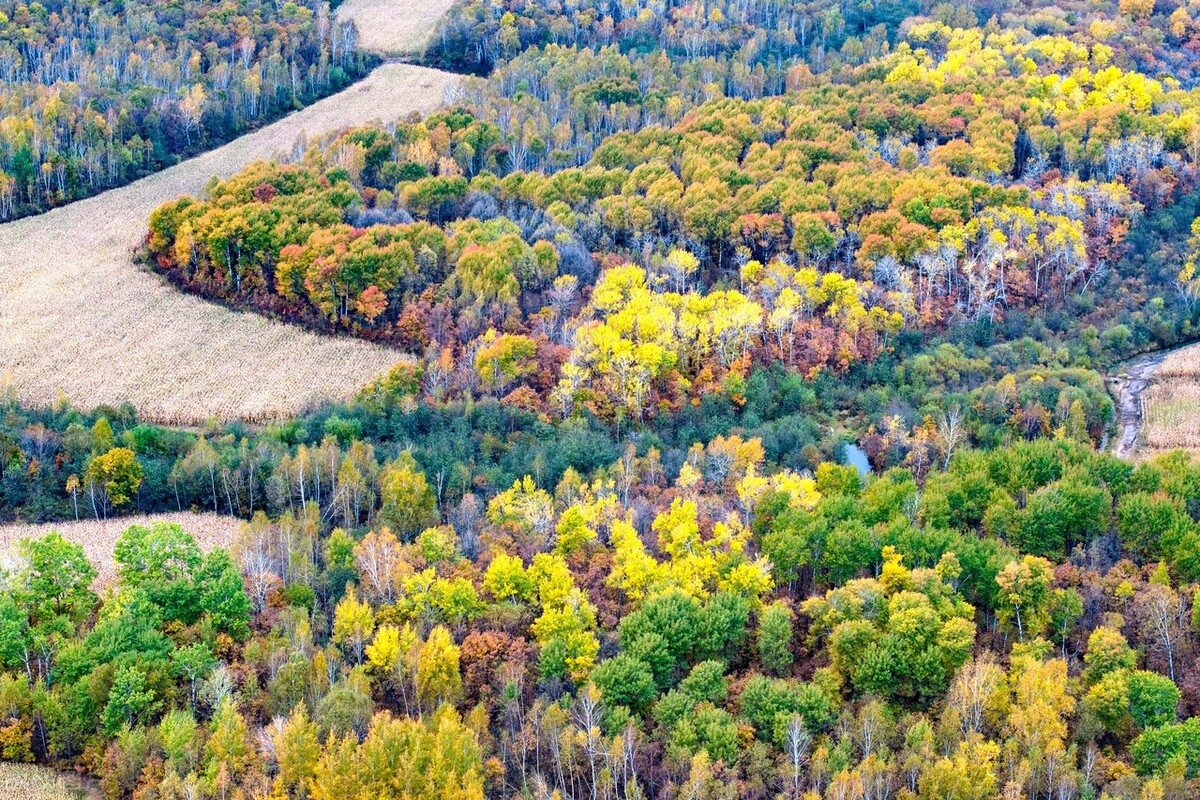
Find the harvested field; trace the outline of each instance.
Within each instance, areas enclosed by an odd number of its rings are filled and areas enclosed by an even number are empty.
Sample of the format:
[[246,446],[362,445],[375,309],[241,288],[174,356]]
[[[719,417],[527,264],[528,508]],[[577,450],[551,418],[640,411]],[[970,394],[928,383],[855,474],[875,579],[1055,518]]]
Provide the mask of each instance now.
[[1177,449],[1200,452],[1200,345],[1193,345],[1167,353],[1142,397],[1145,422],[1137,450],[1138,456],[1147,457]]
[[[77,522],[58,522],[33,525],[18,523],[0,525],[0,555],[9,552],[22,538],[37,538],[56,530],[65,538],[83,546],[86,555],[99,574],[96,584],[103,585],[115,578],[115,565],[113,559],[113,548],[121,533],[132,525],[148,526],[156,522],[176,523],[195,538],[204,552],[220,547],[228,548],[233,545],[241,524],[237,518],[209,513],[175,513],[121,517],[102,521],[88,519]],[[0,791],[0,797],[10,796]]]
[[[180,292],[159,277],[134,264],[133,257],[145,234],[147,217],[156,206],[182,194],[198,194],[213,176],[227,177],[253,161],[291,152],[303,138],[376,120],[391,121],[415,111],[426,113],[441,106],[458,76],[402,63],[386,63],[349,88],[217,149],[135,183],[56,210],[0,226],[0,381],[8,379],[21,402],[47,406],[62,397],[81,409],[130,401],[145,420],[190,425],[212,418],[262,421],[294,415],[322,401],[344,399],[403,356],[396,351],[354,339],[323,336],[250,313],[234,311]],[[358,0],[342,13],[358,20],[367,45],[383,52],[406,52],[429,35],[447,0],[401,6],[397,2]]]
[[419,55],[423,53],[439,19],[453,4],[452,0],[428,0],[416,3],[393,0],[348,0],[337,9],[340,17],[354,19],[359,30],[359,44],[362,49],[386,56]]
[[88,800],[99,797],[99,793],[91,789],[81,780],[73,775],[64,775],[48,768],[31,764],[21,764],[0,762],[0,798],[21,798],[21,800]]

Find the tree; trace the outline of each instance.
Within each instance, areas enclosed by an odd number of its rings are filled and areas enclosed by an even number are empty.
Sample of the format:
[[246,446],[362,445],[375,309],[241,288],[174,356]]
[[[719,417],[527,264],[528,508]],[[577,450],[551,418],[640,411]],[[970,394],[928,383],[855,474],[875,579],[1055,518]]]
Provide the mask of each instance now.
[[190,704],[192,712],[196,711],[197,691],[198,681],[204,678],[217,663],[207,645],[201,642],[182,648],[176,649],[171,656],[172,662],[178,673],[187,679],[190,687]]
[[1179,592],[1172,588],[1164,565],[1160,564],[1155,579],[1136,597],[1136,606],[1140,620],[1142,635],[1152,642],[1153,648],[1166,656],[1170,680],[1175,680],[1175,655],[1186,634],[1188,613],[1186,601]]
[[172,710],[165,713],[159,725],[159,734],[164,754],[168,760],[168,765],[185,774],[193,769],[198,756],[199,740],[197,736],[197,722],[192,713],[185,710]]
[[352,797],[393,798],[411,798],[415,800],[483,800],[483,767],[479,744],[453,708],[444,708],[421,719],[397,718],[386,712],[375,714],[361,744],[353,735],[331,737],[323,748],[310,784],[310,800],[341,800]]
[[581,684],[591,674],[600,645],[594,632],[596,625],[596,609],[591,603],[586,593],[577,588],[565,561],[557,554],[539,553],[533,560],[529,574],[535,585],[543,612],[534,622],[531,629],[540,647],[540,667],[544,677],[568,677]]
[[583,510],[578,506],[570,506],[560,516],[556,529],[555,549],[564,556],[568,557],[596,538],[597,534],[588,524]]
[[353,587],[349,587],[335,608],[333,628],[333,641],[342,647],[345,652],[353,659],[355,664],[361,664],[364,650],[375,629],[375,619],[370,606],[365,602],[359,601]]
[[484,389],[498,394],[504,392],[512,383],[534,371],[536,367],[536,356],[537,348],[535,342],[527,336],[512,334],[496,334],[494,330],[490,330],[480,340],[482,345],[475,355],[474,364]]
[[251,764],[252,753],[245,721],[236,708],[232,699],[225,699],[218,708],[213,720],[213,730],[206,747],[207,763],[207,775],[211,783],[215,782],[219,774],[224,772],[230,781],[236,781],[244,774]]
[[494,556],[484,576],[484,587],[497,601],[514,600],[521,601],[531,599],[533,595],[533,585],[520,558],[503,553],[499,553]]
[[88,561],[82,546],[65,540],[56,530],[39,539],[21,539],[19,550],[24,562],[20,583],[22,587],[16,596],[28,610],[35,624],[56,616],[64,616],[76,622],[91,611],[96,599],[90,587],[97,573]]
[[1164,676],[1148,671],[1136,670],[1128,674],[1127,682],[1130,713],[1135,723],[1143,730],[1159,727],[1176,721],[1181,694],[1173,682]]
[[1004,705],[1004,672],[989,655],[965,663],[954,678],[947,696],[947,706],[957,714],[964,736],[983,735],[984,725],[989,715]]
[[96,456],[89,462],[85,473],[88,491],[92,503],[94,515],[98,520],[103,516],[106,520],[109,511],[122,508],[134,500],[142,481],[143,471],[132,450],[122,447],[118,447]]
[[91,448],[93,455],[98,455],[109,452],[115,445],[115,438],[113,430],[109,420],[105,417],[100,417],[94,424],[91,431],[91,439],[92,443]]
[[[930,702],[944,691],[954,673],[972,653],[975,635],[972,606],[964,601],[949,584],[958,569],[945,557],[936,570],[922,569],[908,570],[893,547],[883,547],[883,566],[879,579],[857,579],[805,602],[801,608],[812,620],[813,640],[827,639],[833,668],[860,693]],[[888,614],[876,615],[869,610],[886,602]]]
[[250,631],[251,604],[246,594],[242,577],[227,550],[216,548],[206,556],[197,576],[199,587],[199,606],[201,613],[211,620],[217,630],[225,632],[236,641],[245,641]]
[[396,601],[402,580],[412,573],[412,568],[404,559],[399,541],[387,528],[379,532],[371,531],[354,547],[355,562],[361,581],[361,586],[366,599],[376,604],[389,605]]
[[151,714],[158,707],[155,692],[146,686],[146,674],[140,669],[131,665],[118,668],[114,675],[113,684],[102,716],[106,731],[111,735],[115,733],[123,727],[131,728],[145,716]]
[[609,707],[624,706],[636,711],[644,710],[655,697],[657,692],[653,674],[647,665],[631,655],[623,653],[601,662],[592,673],[592,679]]
[[1183,766],[1189,779],[1200,775],[1200,717],[1193,717],[1181,723],[1168,725],[1144,731],[1129,745],[1134,767],[1140,775],[1160,774],[1173,762]]
[[304,704],[299,704],[281,727],[274,728],[271,732],[278,769],[275,785],[289,796],[302,800],[307,797],[309,784],[316,771],[320,754],[316,726],[309,718]]
[[460,651],[453,641],[448,630],[442,626],[437,626],[431,632],[425,643],[421,648],[417,663],[417,691],[419,699],[425,707],[432,709],[443,703],[453,704],[461,694]]
[[1049,617],[1052,639],[1056,640],[1062,648],[1065,656],[1069,634],[1083,613],[1083,600],[1078,591],[1073,588],[1052,590],[1049,599]]
[[676,590],[653,597],[644,603],[638,611],[622,620],[619,627],[621,645],[624,650],[632,650],[640,638],[649,635],[656,635],[662,638],[667,654],[666,669],[668,684],[673,684],[692,657],[699,640],[699,604],[681,591]]
[[1094,684],[1106,675],[1113,672],[1132,669],[1136,662],[1136,655],[1130,647],[1124,635],[1114,628],[1106,626],[1100,626],[1093,631],[1089,637],[1084,660],[1086,667],[1084,674],[1085,681],[1089,684]]
[[991,800],[998,797],[998,783],[995,764],[999,756],[999,747],[993,743],[976,738],[960,742],[952,756],[939,759],[928,764],[921,773],[919,783],[919,797],[923,800]]
[[435,499],[434,495],[411,453],[405,451],[384,471],[381,481],[381,507],[379,513],[380,520],[405,540],[437,522]]
[[1050,582],[1052,577],[1051,564],[1044,558],[1026,555],[1019,560],[1008,563],[997,576],[996,581],[1000,591],[997,596],[997,618],[1001,625],[1010,630],[1015,627],[1019,640],[1024,640],[1026,635],[1037,636],[1044,630],[1049,621]]
[[114,547],[114,554],[119,578],[127,585],[146,590],[151,600],[163,608],[167,618],[190,623],[199,616],[199,589],[196,580],[203,557],[193,537],[176,524],[157,522],[149,528],[137,525],[131,526],[122,533]]
[[791,649],[791,644],[794,615],[784,602],[778,601],[765,608],[760,618],[757,640],[757,646],[760,658],[765,667],[780,676],[785,675],[791,667],[794,658]]

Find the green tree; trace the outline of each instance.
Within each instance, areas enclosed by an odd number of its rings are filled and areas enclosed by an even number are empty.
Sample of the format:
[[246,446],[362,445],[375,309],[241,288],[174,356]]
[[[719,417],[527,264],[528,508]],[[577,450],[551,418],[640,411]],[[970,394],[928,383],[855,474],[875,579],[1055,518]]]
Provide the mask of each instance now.
[[102,717],[105,729],[111,736],[123,727],[133,727],[156,709],[159,705],[154,691],[147,686],[146,674],[140,669],[131,665],[118,667],[114,675],[112,687]]
[[200,615],[200,591],[196,579],[203,557],[193,537],[177,524],[158,522],[149,527],[132,525],[122,533],[113,548],[119,578],[127,585],[145,590],[153,602],[163,608],[166,618],[191,623]]
[[644,710],[654,699],[657,692],[653,675],[649,667],[641,661],[628,654],[623,653],[601,662],[592,673],[592,678],[608,706],[624,706],[636,711]]
[[188,681],[189,689],[190,707],[195,713],[197,697],[198,682],[208,675],[217,662],[208,646],[201,642],[189,646],[176,649],[171,655],[171,661],[177,673]]
[[1127,680],[1130,713],[1135,723],[1143,730],[1159,727],[1176,721],[1178,707],[1181,697],[1180,691],[1169,678],[1150,671],[1137,670],[1130,673]]
[[437,522],[435,497],[426,480],[424,473],[420,471],[411,453],[405,451],[384,471],[381,481],[381,507],[379,513],[380,521],[389,527],[401,538],[411,537]]
[[241,574],[226,549],[216,548],[206,556],[197,576],[199,587],[199,608],[202,614],[210,619],[218,631],[224,631],[236,641],[245,641],[249,634],[249,624],[251,613],[251,606]]
[[757,637],[757,646],[760,659],[764,667],[778,675],[785,675],[791,667],[794,658],[791,648],[794,615],[784,602],[779,601],[767,607],[763,612],[760,619]]
[[1144,731],[1129,745],[1134,768],[1142,775],[1160,774],[1173,762],[1182,764],[1189,778],[1200,776],[1200,717],[1192,717],[1181,723],[1166,725]]
[[19,603],[26,608],[34,624],[59,616],[78,622],[91,611],[97,598],[90,588],[97,572],[88,561],[81,546],[66,540],[56,530],[39,539],[23,539],[18,546],[24,562],[21,576],[15,596]]

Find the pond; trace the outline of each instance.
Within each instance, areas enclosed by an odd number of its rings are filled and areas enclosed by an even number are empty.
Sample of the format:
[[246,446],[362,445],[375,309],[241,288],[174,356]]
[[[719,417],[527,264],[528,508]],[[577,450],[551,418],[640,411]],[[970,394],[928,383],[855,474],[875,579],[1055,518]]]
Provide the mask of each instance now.
[[850,442],[845,442],[842,447],[843,451],[843,459],[846,464],[853,466],[858,470],[861,479],[865,480],[871,472],[871,468],[866,453],[856,443]]

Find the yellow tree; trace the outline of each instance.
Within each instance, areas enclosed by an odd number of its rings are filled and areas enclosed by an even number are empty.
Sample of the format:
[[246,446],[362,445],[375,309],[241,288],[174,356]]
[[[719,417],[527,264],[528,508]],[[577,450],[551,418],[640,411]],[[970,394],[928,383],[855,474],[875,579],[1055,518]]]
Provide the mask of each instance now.
[[460,651],[453,641],[448,630],[443,626],[437,626],[432,631],[420,651],[417,666],[417,692],[422,707],[434,708],[443,703],[454,703],[461,694]]
[[275,783],[276,792],[285,792],[287,797],[303,800],[308,796],[308,784],[315,771],[320,754],[316,725],[310,720],[305,706],[301,702],[285,723],[271,731],[271,739],[274,745],[278,771]]
[[349,655],[353,657],[355,664],[361,664],[364,648],[371,637],[375,626],[374,616],[369,604],[358,600],[354,590],[351,586],[335,608],[333,631],[333,640]]

